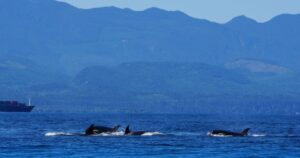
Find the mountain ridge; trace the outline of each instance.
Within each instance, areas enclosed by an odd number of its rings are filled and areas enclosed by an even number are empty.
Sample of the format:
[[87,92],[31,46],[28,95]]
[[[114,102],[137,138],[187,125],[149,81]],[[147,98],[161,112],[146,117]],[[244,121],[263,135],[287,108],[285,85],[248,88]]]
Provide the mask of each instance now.
[[[294,41],[298,38],[293,28],[278,35],[278,27],[282,26],[281,22],[272,22],[285,17],[295,19],[300,19],[298,15],[284,15],[276,17],[265,23],[253,23],[253,20],[242,16],[232,19],[230,23],[222,24],[215,23],[207,20],[194,18],[177,11],[167,11],[156,8],[151,8],[144,11],[135,11],[113,7],[98,8],[90,9],[79,9],[68,4],[51,0],[44,1],[32,0],[22,0],[22,4],[26,2],[31,5],[25,5],[30,13],[24,14],[22,10],[27,9],[16,0],[1,2],[4,3],[15,4],[20,9],[16,10],[6,10],[4,6],[0,8],[6,15],[17,15],[15,16],[4,16],[5,14],[0,15],[7,25],[1,27],[2,40],[0,40],[7,47],[1,48],[5,52],[19,52],[22,54],[30,52],[35,54],[31,56],[37,56],[36,52],[44,52],[45,57],[50,53],[56,52],[57,56],[55,58],[48,56],[49,61],[54,60],[46,65],[60,65],[66,69],[70,66],[64,64],[64,58],[71,58],[77,54],[91,53],[98,58],[109,58],[115,64],[126,62],[142,60],[155,61],[170,60],[179,61],[177,60],[202,62],[210,64],[222,64],[226,62],[240,58],[252,58],[257,57],[264,60],[271,60],[293,69],[297,69],[299,66],[298,62],[293,61],[297,56],[296,52],[300,49]],[[285,41],[279,37],[286,37],[287,34],[296,39],[289,41]],[[76,70],[66,70],[68,74],[73,74],[80,71],[83,67]],[[282,61],[287,54],[291,61]],[[236,24],[232,23],[238,19],[245,19]],[[265,53],[273,53],[276,58],[271,57]],[[276,23],[276,27],[270,26],[272,23]],[[249,20],[253,26],[247,25]],[[183,56],[183,51],[189,54]],[[17,49],[12,45],[18,44]],[[38,9],[41,5],[45,9]],[[125,53],[127,57],[120,57]],[[37,63],[41,59],[34,59]],[[63,57],[70,52],[68,57]],[[283,48],[286,53],[283,56]],[[74,65],[74,67],[80,67],[80,65]],[[144,57],[140,55],[143,51]],[[296,24],[295,29],[300,24]],[[60,63],[54,62],[61,61]]]
[[[217,23],[191,17],[184,13],[177,11],[167,11],[156,8],[151,8],[144,11],[136,11],[111,7],[87,9],[79,9],[68,4],[51,0],[2,0],[0,4],[0,17],[2,25],[0,25],[0,72],[5,75],[0,76],[1,95],[2,99],[13,97],[19,99],[25,96],[36,96],[39,104],[70,106],[77,104],[100,106],[107,109],[111,106],[117,109],[144,108],[151,112],[152,107],[163,106],[170,110],[173,105],[179,109],[187,104],[186,110],[192,112],[189,108],[201,111],[202,106],[209,106],[210,111],[219,105],[229,109],[237,108],[241,105],[247,105],[254,110],[261,105],[265,105],[264,109],[271,113],[272,109],[270,105],[275,104],[279,106],[274,111],[280,111],[280,105],[288,104],[285,110],[290,113],[300,102],[297,98],[299,93],[300,51],[300,35],[300,14],[292,15],[286,14],[277,16],[266,22],[260,23],[244,16],[239,16],[224,24]],[[231,63],[231,69],[226,68],[226,63]],[[129,87],[125,82],[131,83]],[[119,107],[125,105],[129,107]]]

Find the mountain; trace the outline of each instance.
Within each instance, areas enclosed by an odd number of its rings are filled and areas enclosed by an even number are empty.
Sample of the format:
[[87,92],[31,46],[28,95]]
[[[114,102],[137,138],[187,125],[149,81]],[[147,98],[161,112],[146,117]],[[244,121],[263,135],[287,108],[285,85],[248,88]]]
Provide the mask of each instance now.
[[272,61],[283,65],[293,69],[299,71],[299,66],[296,61],[296,58],[298,58],[298,53],[300,49],[297,43],[300,39],[298,35],[300,32],[299,28],[300,26],[300,15],[294,15],[284,14],[275,17],[269,21],[264,23],[257,23],[249,18],[243,17],[234,18],[234,19],[226,24],[224,25],[227,27],[238,32],[240,37],[239,36],[240,43],[243,47],[241,52],[254,54],[254,56],[249,58],[254,58]]
[[211,64],[223,64],[228,61],[243,58],[255,58],[273,61],[298,71],[300,67],[297,60],[300,48],[296,41],[299,40],[299,24],[300,15],[280,15],[265,23],[260,23],[243,16],[235,18],[226,24],[219,24],[199,19],[192,18],[179,11],[167,11],[156,8],[151,8],[144,11],[135,11],[112,7],[93,9],[78,9],[67,4],[50,0],[5,0],[0,2],[1,20],[5,25],[0,25],[0,41],[2,45],[2,53],[9,54],[13,53],[23,57],[28,57],[39,64],[51,66],[53,70],[64,70],[65,74],[74,75],[85,67],[99,64],[104,65],[111,64],[116,65],[124,62],[139,61],[167,61],[200,62]]
[[[259,23],[254,20],[244,16],[237,17],[225,24],[220,24],[201,19],[193,18],[179,11],[168,11],[157,8],[150,8],[143,11],[136,11],[111,7],[88,9],[79,9],[68,4],[51,0],[1,0],[0,5],[0,70],[0,85],[3,90],[0,99],[12,98],[23,99],[28,96],[35,96],[38,103],[45,104],[44,108],[54,105],[64,105],[85,104],[98,106],[101,101],[106,100],[104,104],[107,109],[120,99],[124,101],[129,100],[129,104],[136,105],[148,102],[150,107],[154,97],[160,98],[167,106],[171,100],[185,105],[190,104],[186,109],[192,109],[192,103],[212,105],[220,104],[225,105],[224,98],[230,98],[230,104],[234,101],[236,94],[240,96],[235,106],[244,102],[248,105],[255,102],[266,104],[266,108],[278,98],[289,102],[290,107],[298,104],[297,97],[300,66],[299,59],[300,45],[298,44],[300,31],[300,15],[293,15],[285,14],[277,16],[265,23]],[[138,94],[149,100],[143,102],[136,98]],[[197,98],[213,98],[200,102]],[[294,108],[283,107],[287,111],[292,112]],[[258,112],[252,107],[253,113]],[[145,97],[144,93],[152,95]],[[128,109],[135,109],[129,105]],[[148,108],[148,113],[153,108]]]
[[[237,70],[227,69],[224,67],[214,66],[198,63],[154,62],[144,62],[126,63],[116,66],[97,66],[89,67],[81,71],[73,80],[73,85],[80,96],[82,100],[95,100],[97,97],[101,103],[95,103],[94,106],[101,107],[102,110],[109,108],[118,112],[129,112],[133,109],[138,112],[179,113],[241,113],[245,114],[250,113],[288,113],[295,110],[299,110],[300,106],[295,106],[299,92],[299,85],[292,82],[295,78],[294,74],[281,67],[261,62],[260,62],[258,71],[245,72]],[[246,66],[250,65],[258,61],[246,61]],[[293,80],[288,82],[281,82],[289,79]],[[245,61],[238,64],[243,66]],[[266,69],[261,71],[261,67]]]
[[[205,93],[212,86],[212,91],[221,87],[230,87],[236,84],[244,84],[250,82],[244,76],[224,68],[197,63],[185,63],[163,62],[148,63],[140,62],[135,63],[126,63],[112,67],[105,67],[101,66],[89,67],[83,70],[75,77],[74,82],[75,83],[85,88],[94,89],[100,89],[104,87],[108,89],[115,89],[119,91],[128,91],[138,93],[171,93],[175,92],[184,94],[188,93],[190,94],[200,92]],[[219,93],[223,90],[221,89],[214,93]],[[206,83],[209,87],[205,87]]]

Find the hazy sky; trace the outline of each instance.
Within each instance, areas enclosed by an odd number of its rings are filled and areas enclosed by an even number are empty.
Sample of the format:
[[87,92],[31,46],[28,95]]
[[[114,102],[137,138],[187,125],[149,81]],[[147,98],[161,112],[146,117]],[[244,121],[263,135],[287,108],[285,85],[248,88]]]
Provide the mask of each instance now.
[[240,15],[245,15],[254,19],[260,22],[266,21],[275,16],[279,14],[286,13],[291,13],[293,14],[300,13],[300,0],[58,0],[61,1],[67,2],[77,7],[82,8],[91,8],[109,6],[114,6],[122,8],[130,8],[134,10],[143,10],[150,7],[156,7],[168,10],[178,10],[182,11],[191,16],[218,22],[223,23],[228,21],[234,17]]

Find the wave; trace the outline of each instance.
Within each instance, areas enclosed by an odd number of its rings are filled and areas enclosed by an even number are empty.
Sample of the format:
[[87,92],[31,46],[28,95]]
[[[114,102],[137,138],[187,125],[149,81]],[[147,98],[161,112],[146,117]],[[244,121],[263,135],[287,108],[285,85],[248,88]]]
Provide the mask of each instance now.
[[105,133],[90,135],[91,136],[123,136],[124,134],[124,132],[114,132],[112,133]]
[[[225,135],[217,134],[213,134],[210,132],[207,133],[208,136],[217,137],[233,137],[230,135]],[[264,137],[268,135],[264,134],[250,134],[247,136],[254,137]]]
[[[61,132],[49,132],[45,133],[45,136],[83,136],[85,135],[81,133],[77,133]],[[90,136],[97,137],[101,137],[118,136],[125,136],[125,135],[123,131],[118,131],[120,132],[107,133],[103,133],[99,134],[89,135]],[[148,136],[163,135],[163,133],[157,132],[147,132],[141,135],[144,136]]]
[[264,134],[251,134],[248,136],[257,137],[264,137],[268,135]]
[[[45,133],[45,136],[51,136],[49,137],[58,136],[84,136],[84,134],[80,133],[61,132],[60,132],[49,132]],[[108,133],[104,133],[91,135],[89,136],[98,137],[96,136],[101,137],[120,136],[125,136],[123,131],[119,131],[119,132]],[[200,133],[184,132],[179,132],[175,133],[168,134],[166,135],[181,136],[201,136],[205,135]],[[147,132],[141,135],[142,136],[151,136],[164,135],[163,133],[157,132]],[[207,136],[218,137],[233,137],[229,135],[225,135],[213,134],[210,132],[209,133],[208,131]],[[254,137],[264,137],[268,135],[264,134],[250,134],[247,136]],[[295,135],[290,135],[288,136],[292,137]]]
[[144,136],[152,136],[159,135],[163,135],[163,133],[157,132],[147,132],[141,135]]
[[210,132],[207,133],[208,136],[217,137],[233,137],[231,135],[227,135],[217,134],[213,134]]
[[178,132],[174,133],[170,133],[170,135],[179,136],[202,136],[203,134],[203,133],[189,132]]
[[70,136],[75,135],[77,134],[65,132],[48,132],[44,135],[47,136]]

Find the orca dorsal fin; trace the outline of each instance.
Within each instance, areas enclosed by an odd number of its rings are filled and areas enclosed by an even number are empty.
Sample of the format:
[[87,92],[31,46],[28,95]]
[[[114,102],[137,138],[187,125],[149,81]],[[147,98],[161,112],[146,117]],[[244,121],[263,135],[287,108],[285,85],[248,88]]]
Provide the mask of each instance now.
[[92,124],[87,128],[91,130],[93,129],[95,125],[93,124]]
[[242,131],[242,135],[246,136],[247,134],[248,136],[248,133],[250,129],[251,128],[247,128]]
[[90,135],[93,134],[94,124],[92,124],[86,129],[85,133],[86,135]]
[[130,133],[129,125],[128,125],[125,130],[125,135]]

